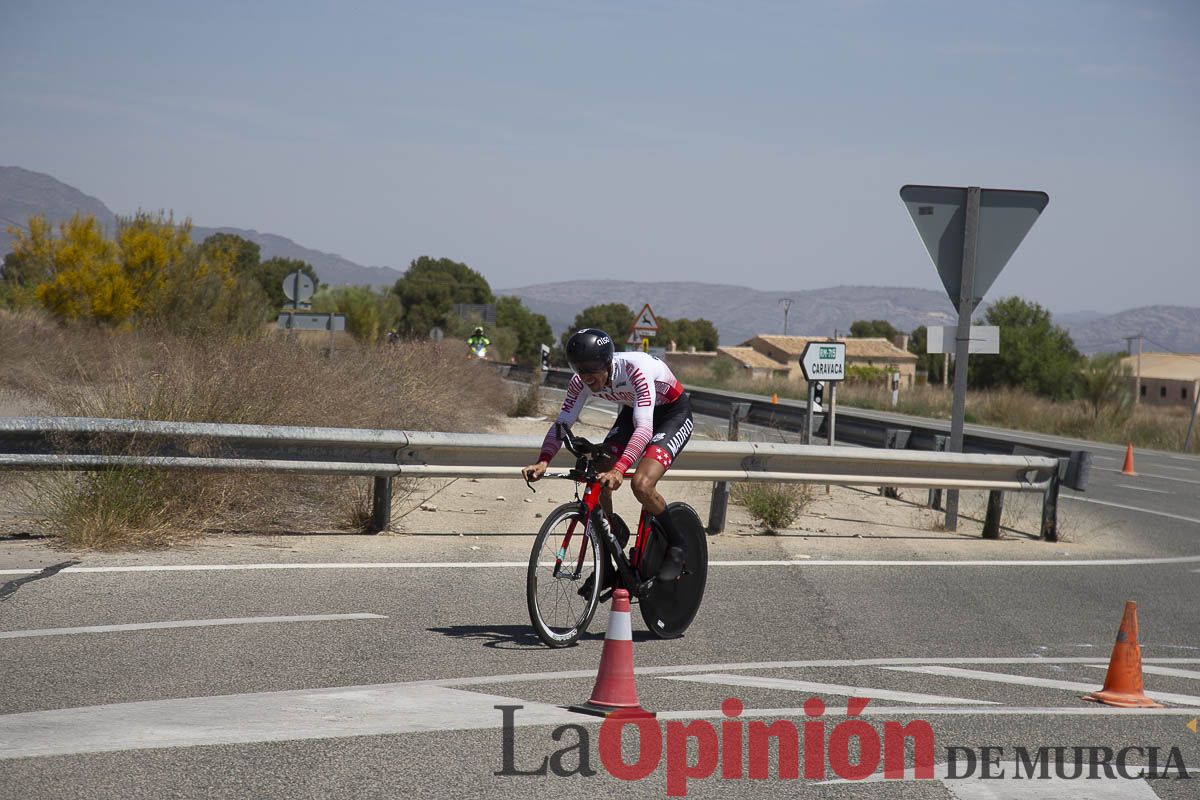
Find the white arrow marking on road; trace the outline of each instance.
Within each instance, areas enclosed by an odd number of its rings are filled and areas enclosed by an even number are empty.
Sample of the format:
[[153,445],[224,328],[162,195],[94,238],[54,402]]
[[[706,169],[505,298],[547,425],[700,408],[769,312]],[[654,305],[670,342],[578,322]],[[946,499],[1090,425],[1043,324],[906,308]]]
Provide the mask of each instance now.
[[78,627],[0,631],[0,639],[10,639],[77,634],[100,633],[176,628],[277,623],[284,623],[376,619],[387,619],[386,616],[367,613],[344,614],[227,618],[160,622],[129,624],[116,624]]
[[[934,666],[886,666],[881,668],[887,670],[988,681],[1001,683],[1061,689],[1072,691],[1093,692],[1101,688],[1093,684],[1040,678],[1022,675],[989,672],[936,665]],[[1200,697],[1188,695],[1147,691],[1146,694],[1153,699],[1190,706],[1200,706]]]
[[998,705],[994,702],[855,686],[850,686],[759,676],[718,673],[681,676],[662,676],[668,680],[802,692],[819,695],[823,694],[940,705]]

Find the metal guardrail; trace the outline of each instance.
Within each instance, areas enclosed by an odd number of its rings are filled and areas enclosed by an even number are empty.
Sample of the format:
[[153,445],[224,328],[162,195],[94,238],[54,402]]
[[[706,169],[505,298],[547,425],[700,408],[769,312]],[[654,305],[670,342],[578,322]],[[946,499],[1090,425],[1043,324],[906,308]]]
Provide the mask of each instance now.
[[[950,423],[937,420],[880,419],[875,412],[838,405],[836,443],[876,448],[891,448],[929,452],[943,452],[950,433]],[[761,396],[729,391],[689,387],[688,392],[694,413],[727,418],[734,403],[749,404],[748,415],[742,418],[745,423],[796,432],[804,432],[807,421],[807,403],[780,399],[776,404]],[[963,453],[996,455],[1028,455],[1055,458],[1064,461],[1060,476],[1062,485],[1078,491],[1085,491],[1090,477],[1092,454],[1086,451],[1075,451],[1044,445],[1033,446],[1016,442],[1009,437],[967,430],[964,434]],[[551,369],[544,380],[549,385],[564,389],[573,374],[569,370]],[[828,436],[828,419],[823,412],[815,416],[817,436]],[[508,374],[530,372],[517,367]]]
[[[330,475],[358,475],[374,477],[372,530],[383,530],[390,521],[391,482],[394,477],[514,477],[517,469],[529,463],[541,445],[541,437],[474,434],[54,417],[0,418],[0,470],[92,470],[131,467],[179,469],[268,471]],[[1049,457],[930,453],[770,443],[696,440],[691,443],[665,477],[672,480],[753,481],[788,481],[856,486],[927,487],[1004,491],[1036,491],[1057,497],[1060,461]],[[569,463],[569,456],[559,455],[558,462]]]

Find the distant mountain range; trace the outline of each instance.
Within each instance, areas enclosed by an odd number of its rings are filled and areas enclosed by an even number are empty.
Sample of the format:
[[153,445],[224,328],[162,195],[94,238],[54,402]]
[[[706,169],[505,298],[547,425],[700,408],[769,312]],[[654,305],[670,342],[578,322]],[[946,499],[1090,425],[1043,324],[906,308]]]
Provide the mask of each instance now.
[[[723,344],[736,344],[760,333],[783,333],[785,304],[788,334],[825,335],[848,331],[851,322],[861,319],[886,319],[899,329],[909,331],[919,326],[954,324],[956,312],[943,292],[899,287],[841,286],[816,290],[762,291],[740,286],[685,282],[651,283],[624,281],[567,281],[497,290],[497,294],[518,296],[531,310],[545,315],[556,333],[565,330],[585,306],[620,301],[637,311],[648,302],[656,314],[669,318],[707,318],[717,326]],[[1108,314],[1085,311],[1055,314],[1055,321],[1069,330],[1078,348],[1085,353],[1125,349],[1124,337],[1144,333],[1144,350],[1200,353],[1200,307],[1155,305]],[[54,224],[77,212],[92,213],[108,232],[115,229],[116,215],[101,201],[47,175],[15,167],[0,167],[0,227],[22,226],[31,214],[45,214]],[[390,287],[403,273],[395,268],[363,266],[336,255],[304,247],[283,236],[232,227],[210,228],[195,226],[192,235],[197,241],[217,232],[231,233],[258,243],[263,257],[296,258],[311,263],[323,283]],[[10,249],[11,236],[0,229],[0,255]]]
[[[0,167],[0,254],[10,251],[11,237],[7,232],[8,225],[24,226],[29,216],[42,213],[55,225],[78,212],[93,214],[110,235],[116,228],[116,216],[103,202],[47,175],[15,167]],[[304,247],[287,238],[273,234],[231,227],[211,227],[193,226],[193,240],[199,241],[217,232],[234,234],[259,244],[262,258],[284,257],[303,260],[313,266],[322,282],[334,285],[368,285],[378,287],[389,287],[402,275],[402,271],[386,267],[366,267],[336,255]]]

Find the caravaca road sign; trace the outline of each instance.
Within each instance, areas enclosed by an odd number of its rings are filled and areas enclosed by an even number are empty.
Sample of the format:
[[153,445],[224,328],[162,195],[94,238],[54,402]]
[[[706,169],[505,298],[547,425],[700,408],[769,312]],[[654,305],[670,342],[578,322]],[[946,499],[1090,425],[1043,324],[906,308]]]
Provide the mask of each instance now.
[[841,342],[808,342],[799,361],[806,380],[811,381],[840,381],[845,379],[845,360],[846,344]]

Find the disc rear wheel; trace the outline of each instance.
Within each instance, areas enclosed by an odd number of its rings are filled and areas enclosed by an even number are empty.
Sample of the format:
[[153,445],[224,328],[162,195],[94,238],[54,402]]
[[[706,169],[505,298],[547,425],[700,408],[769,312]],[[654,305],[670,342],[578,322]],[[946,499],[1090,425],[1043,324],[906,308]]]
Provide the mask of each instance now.
[[[706,584],[708,560],[706,537],[698,515],[688,504],[677,502],[667,505],[672,521],[687,543],[687,551],[683,572],[677,580],[665,582],[656,581],[641,597],[639,604],[643,618],[649,630],[659,638],[670,639],[682,636],[694,619],[701,604]],[[655,575],[666,549],[666,538],[656,521],[651,520],[654,527],[642,559],[642,575]]]

